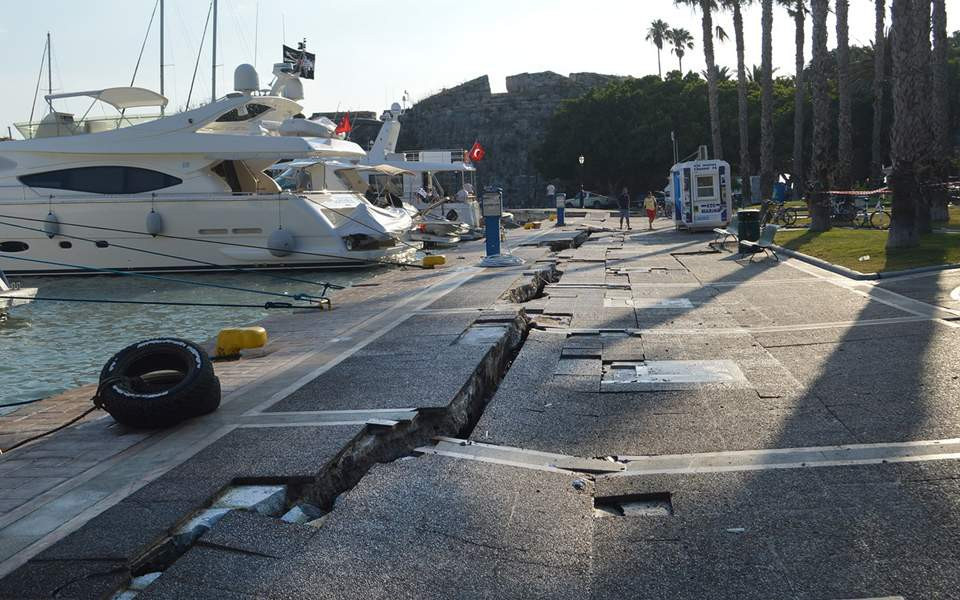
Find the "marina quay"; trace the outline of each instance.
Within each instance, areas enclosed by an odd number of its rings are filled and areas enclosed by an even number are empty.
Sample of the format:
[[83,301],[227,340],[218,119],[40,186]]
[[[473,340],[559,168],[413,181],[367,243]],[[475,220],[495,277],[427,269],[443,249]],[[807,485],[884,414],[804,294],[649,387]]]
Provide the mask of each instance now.
[[7,7],[0,31],[8,93],[0,96],[6,131],[0,142],[0,600],[309,600],[370,599],[916,600],[960,598],[960,26],[960,6],[943,0],[615,0],[594,7],[568,0],[442,4],[429,0],[270,3],[230,0],[56,0]]

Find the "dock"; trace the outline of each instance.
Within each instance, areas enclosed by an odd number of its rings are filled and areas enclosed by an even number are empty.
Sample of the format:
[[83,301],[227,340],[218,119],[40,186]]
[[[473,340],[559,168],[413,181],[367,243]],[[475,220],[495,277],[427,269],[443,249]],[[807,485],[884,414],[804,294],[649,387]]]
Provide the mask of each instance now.
[[[481,269],[482,240],[446,251],[447,265],[433,270],[394,269],[333,295],[334,310],[275,315],[262,323],[272,337],[267,349],[215,366],[224,391],[219,411],[157,433],[127,430],[103,414],[0,456],[0,600],[35,598],[239,598],[815,598],[840,599],[953,597],[960,582],[960,557],[950,541],[960,519],[960,330],[960,303],[950,298],[960,273],[873,282],[854,281],[797,260],[740,260],[730,251],[708,247],[713,235],[678,232],[664,219],[654,229],[618,230],[610,212],[586,210],[560,227],[509,230],[506,243],[525,265]],[[0,418],[0,440],[34,431],[14,424],[13,414]]]

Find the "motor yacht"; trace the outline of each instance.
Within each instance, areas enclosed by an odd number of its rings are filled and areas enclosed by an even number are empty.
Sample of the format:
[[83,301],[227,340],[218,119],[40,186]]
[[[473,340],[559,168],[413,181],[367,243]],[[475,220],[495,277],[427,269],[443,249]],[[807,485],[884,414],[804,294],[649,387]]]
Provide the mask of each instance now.
[[[404,240],[413,224],[408,212],[377,207],[353,189],[328,189],[325,173],[306,173],[292,190],[283,190],[264,170],[284,160],[363,160],[366,154],[359,145],[340,139],[327,124],[308,121],[302,117],[302,87],[285,62],[274,68],[275,82],[269,91],[261,91],[254,67],[242,64],[235,73],[235,92],[196,109],[152,119],[126,119],[123,115],[132,108],[165,107],[168,99],[147,89],[127,87],[46,96],[51,109],[41,122],[28,126],[29,139],[0,144],[0,268],[11,274],[73,274],[106,270],[193,271],[239,267],[273,269],[345,267],[408,259],[417,248]],[[122,116],[113,120],[86,121],[52,109],[54,100],[83,97],[114,107]]]

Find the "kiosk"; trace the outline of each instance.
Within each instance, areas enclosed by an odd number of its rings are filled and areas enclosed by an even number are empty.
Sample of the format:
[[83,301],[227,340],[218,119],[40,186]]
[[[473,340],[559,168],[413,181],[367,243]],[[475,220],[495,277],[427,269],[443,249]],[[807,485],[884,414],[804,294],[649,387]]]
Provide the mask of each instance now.
[[675,227],[679,229],[696,230],[710,230],[714,228],[726,226],[729,222],[733,211],[730,167],[727,162],[720,160],[696,160],[677,164],[672,167],[670,178],[670,197],[673,202]]

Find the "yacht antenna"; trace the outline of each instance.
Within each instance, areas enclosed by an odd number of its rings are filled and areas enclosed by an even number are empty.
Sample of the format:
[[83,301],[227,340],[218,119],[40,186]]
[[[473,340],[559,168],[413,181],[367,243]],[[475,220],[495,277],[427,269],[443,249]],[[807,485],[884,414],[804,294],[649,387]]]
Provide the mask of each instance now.
[[[47,59],[48,81],[48,95],[52,95],[52,54],[51,37],[49,31],[47,33]],[[51,112],[53,112],[52,101],[48,100],[48,104]]]
[[[164,39],[165,35],[164,28],[164,0],[159,0],[160,12],[159,36],[160,66],[160,95],[165,96],[164,59]],[[161,105],[160,109],[161,115],[164,115],[165,107]]]
[[43,54],[41,60],[41,65],[38,73],[38,77],[35,90],[35,93],[31,107],[31,111],[29,123],[33,123],[36,105],[36,101],[39,94],[39,90],[41,86],[44,62],[45,62],[48,49],[49,39],[45,44]]
[[216,102],[217,98],[216,89],[216,70],[217,66],[216,62],[217,58],[217,40],[218,4],[217,0],[213,0],[213,18],[212,41],[212,102]]

